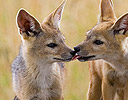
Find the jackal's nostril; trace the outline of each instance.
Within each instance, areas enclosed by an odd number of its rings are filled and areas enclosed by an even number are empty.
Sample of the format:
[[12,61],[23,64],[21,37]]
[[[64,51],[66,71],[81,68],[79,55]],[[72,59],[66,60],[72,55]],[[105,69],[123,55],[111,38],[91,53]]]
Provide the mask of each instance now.
[[76,52],[74,51],[72,51],[69,53],[73,56],[75,56]]
[[75,52],[79,52],[80,51],[80,47],[74,47]]

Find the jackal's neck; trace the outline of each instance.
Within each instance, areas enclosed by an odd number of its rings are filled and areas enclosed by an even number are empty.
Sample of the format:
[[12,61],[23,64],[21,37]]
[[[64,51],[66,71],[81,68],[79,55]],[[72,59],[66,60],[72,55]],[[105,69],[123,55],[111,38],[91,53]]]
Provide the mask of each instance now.
[[23,99],[24,98],[29,98],[27,97],[31,95],[30,88],[32,92],[33,91],[34,94],[41,93],[41,97],[39,98],[44,98],[41,100],[50,100],[47,98],[51,98],[54,94],[57,95],[55,100],[59,100],[56,98],[60,98],[62,95],[62,84],[60,72],[59,66],[57,66],[57,63],[48,63],[48,60],[45,58],[40,59],[39,57],[31,56],[30,54],[23,51],[22,52],[24,53],[21,53],[24,59],[25,63],[25,70],[26,68],[25,73],[26,75],[25,76],[22,80],[22,84],[26,84],[21,87],[23,91],[20,93],[24,92],[23,93],[22,95],[21,93],[21,98],[23,94]]
[[45,59],[47,58],[42,59],[29,56],[31,55],[26,55],[25,57],[26,61],[25,59],[26,65],[27,71],[28,69],[30,73],[34,73],[32,74],[36,76],[34,77],[37,77],[37,79],[40,79],[47,83],[45,79],[50,78],[51,80],[48,80],[52,82],[52,81],[52,77],[54,81],[54,76],[58,76],[56,77],[60,78],[60,71],[58,65],[57,67],[57,63],[49,63],[47,59],[49,58]]
[[128,71],[128,57],[126,55],[122,54],[120,55],[118,55],[114,57],[109,58],[111,59],[106,59],[107,62],[111,65],[112,65],[112,66],[115,70],[123,72],[121,71]]
[[[29,53],[25,52],[27,51],[22,51],[23,53],[23,57],[25,60],[25,61],[27,72],[32,79],[36,79],[35,80],[38,86],[44,89],[50,88],[53,84],[58,85],[58,88],[62,89],[61,88],[61,84],[60,80],[61,82],[60,78],[61,80],[60,70],[58,66],[57,67],[57,63],[53,63],[49,62],[48,61],[49,58],[41,58],[33,56]],[[57,84],[54,83],[56,82]]]
[[105,60],[112,65],[115,70],[124,71],[128,70],[128,38],[126,38],[122,43],[122,47],[120,51],[114,54],[113,56],[111,55],[112,56],[106,59]]

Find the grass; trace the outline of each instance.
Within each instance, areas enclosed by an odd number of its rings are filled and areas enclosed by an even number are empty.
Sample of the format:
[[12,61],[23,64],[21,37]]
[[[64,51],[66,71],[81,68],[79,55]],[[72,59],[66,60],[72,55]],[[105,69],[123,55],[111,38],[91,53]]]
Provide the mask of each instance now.
[[[15,20],[17,12],[20,8],[24,8],[37,18],[40,22],[52,11],[63,1],[61,0],[0,0],[1,7],[0,10],[0,91],[0,100],[11,100],[13,99],[15,94],[14,93],[12,87],[11,65],[12,62],[18,53],[19,46],[21,41],[17,31],[16,22]],[[66,38],[66,43],[71,47],[72,47],[78,44],[82,41],[84,40],[85,32],[93,27],[97,22],[97,17],[99,13],[99,0],[67,0],[67,4],[66,4],[61,25],[61,30],[64,34]],[[88,88],[89,79],[88,68],[87,63],[81,63],[77,61],[73,61],[75,62],[66,63],[67,71],[67,73],[65,85],[65,89],[64,91],[66,100],[86,100],[86,96]],[[126,0],[114,0],[115,10],[118,17],[124,13],[127,12],[128,7],[127,6],[128,1]]]

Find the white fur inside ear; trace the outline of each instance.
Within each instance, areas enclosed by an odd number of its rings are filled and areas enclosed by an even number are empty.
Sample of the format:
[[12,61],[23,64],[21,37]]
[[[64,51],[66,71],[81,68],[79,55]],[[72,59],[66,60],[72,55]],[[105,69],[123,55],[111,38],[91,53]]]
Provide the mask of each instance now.
[[30,20],[30,29],[34,31],[37,31],[35,29],[35,25],[33,20]]
[[30,36],[34,36],[34,33],[30,32],[28,32]]
[[128,24],[128,20],[126,16],[125,18],[123,18],[120,24],[120,29],[124,29],[128,27],[127,22]]
[[123,30],[121,30],[120,29],[119,34],[123,34],[125,32],[124,28]]
[[58,27],[59,29],[60,27],[60,22],[61,20],[54,19],[54,26]]

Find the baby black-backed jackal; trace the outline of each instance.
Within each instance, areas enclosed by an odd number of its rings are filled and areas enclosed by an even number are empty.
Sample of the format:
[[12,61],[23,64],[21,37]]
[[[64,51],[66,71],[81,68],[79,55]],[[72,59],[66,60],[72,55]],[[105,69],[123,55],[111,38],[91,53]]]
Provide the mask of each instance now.
[[[103,97],[103,100],[128,100],[128,37],[127,39],[128,33],[128,13],[125,14],[118,19],[116,17],[113,9],[113,5],[111,0],[101,0],[101,13],[99,21],[88,33],[87,31],[87,36],[85,40],[77,46],[75,47],[74,48],[78,55],[73,58],[73,59],[78,58],[79,61],[90,61],[89,63],[90,77],[90,81],[88,95],[88,100],[99,100]],[[102,60],[99,59],[104,59]],[[96,60],[94,61],[91,60]]]
[[66,62],[70,61],[75,54],[74,53],[64,42],[64,38],[59,28],[59,25],[61,20],[63,9],[64,9],[65,1],[60,5],[60,6],[47,17],[44,19],[43,23],[39,23],[35,18],[22,8],[18,13],[17,18],[17,24],[22,41],[19,54],[14,61],[12,65],[13,84],[14,90],[16,94],[15,100],[64,100],[63,95],[63,77],[64,79],[63,67],[64,67],[62,62]]

